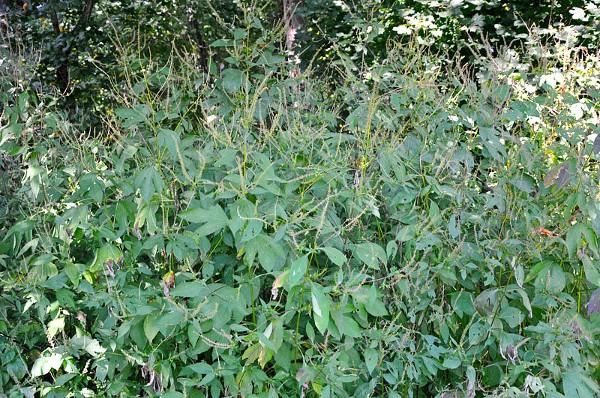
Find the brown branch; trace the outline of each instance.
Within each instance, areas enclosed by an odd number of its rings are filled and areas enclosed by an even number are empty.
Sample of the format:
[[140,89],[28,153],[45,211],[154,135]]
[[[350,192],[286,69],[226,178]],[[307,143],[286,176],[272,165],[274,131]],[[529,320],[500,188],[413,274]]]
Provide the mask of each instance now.
[[208,57],[209,59],[208,50],[208,46],[204,38],[204,36],[197,17],[190,15],[189,18],[189,22],[193,33],[193,37],[198,47],[199,55],[200,57],[199,62],[201,70],[208,71]]
[[86,28],[92,12],[96,2],[96,0],[87,0],[85,3],[77,25],[77,29],[84,29]]
[[[69,59],[70,47],[64,56],[65,57],[63,61],[56,70],[56,76],[60,90],[65,94],[70,84],[69,69]],[[88,24],[91,15],[96,2],[96,0],[86,0],[79,19],[74,31],[84,30]],[[58,35],[62,34],[60,27],[60,22],[56,10],[53,6],[50,11],[50,17],[54,32]]]
[[[294,50],[297,33],[302,24],[301,18],[295,14],[296,9],[302,0],[282,0],[283,12],[284,25],[286,40],[286,49],[288,57],[288,62],[295,64],[297,59]],[[298,66],[294,66],[291,71],[292,77],[297,77],[300,73]]]
[[[67,91],[69,84],[69,77],[68,62],[66,58],[58,67],[56,71],[56,78],[61,92],[65,93]],[[57,12],[54,7],[51,7],[50,12],[50,17],[54,33],[59,35],[61,34],[60,23]]]
[[59,21],[58,16],[55,9],[53,7],[50,11],[50,17],[53,29],[56,34],[60,34],[60,25]]

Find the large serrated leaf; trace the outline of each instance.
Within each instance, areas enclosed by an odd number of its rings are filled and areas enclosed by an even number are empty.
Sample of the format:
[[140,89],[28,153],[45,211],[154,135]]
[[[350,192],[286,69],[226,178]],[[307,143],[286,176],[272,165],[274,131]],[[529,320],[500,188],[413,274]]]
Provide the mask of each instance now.
[[563,375],[563,388],[565,397],[572,398],[597,398],[600,394],[600,389],[597,383],[584,374],[583,370],[565,372]]

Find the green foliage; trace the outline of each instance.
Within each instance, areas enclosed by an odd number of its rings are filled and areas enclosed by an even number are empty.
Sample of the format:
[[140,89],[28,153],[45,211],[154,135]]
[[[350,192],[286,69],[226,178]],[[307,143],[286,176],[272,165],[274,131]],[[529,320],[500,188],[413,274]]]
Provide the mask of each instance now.
[[598,184],[600,67],[595,53],[581,59],[569,45],[545,47],[546,55],[526,50],[526,66],[493,62],[473,73],[414,37],[402,45],[386,49],[385,59],[362,68],[344,57],[334,79],[323,82],[309,70],[297,76],[281,54],[276,34],[249,15],[241,15],[244,26],[210,45],[209,51],[223,60],[198,67],[196,55],[182,50],[164,60],[134,43],[120,46],[118,74],[111,74],[112,93],[97,136],[85,135],[50,94],[34,93],[19,85],[4,93],[0,147],[7,159],[20,161],[0,224],[0,393],[7,396],[326,397],[593,397],[599,394],[600,277]]
[[[456,57],[460,56],[479,66],[481,59],[496,57],[502,65],[527,65],[529,54],[522,50],[537,42],[541,45],[533,51],[541,53],[547,44],[566,43],[573,48],[582,45],[589,49],[598,49],[600,10],[597,0],[581,1],[542,2],[534,7],[528,2],[517,1],[475,0],[441,2],[433,0],[378,0],[356,1],[330,0],[238,0],[193,0],[183,4],[170,0],[149,1],[69,0],[8,0],[0,3],[0,13],[3,23],[2,38],[13,44],[0,50],[10,52],[21,46],[21,67],[33,68],[18,84],[43,92],[58,91],[56,98],[71,115],[71,119],[84,130],[94,129],[115,102],[111,94],[117,82],[127,78],[123,73],[124,62],[134,70],[145,68],[141,58],[150,58],[158,63],[179,62],[172,52],[182,51],[195,53],[192,61],[204,69],[226,64],[233,66],[224,72],[223,85],[230,91],[237,91],[245,79],[239,66],[240,54],[227,51],[245,41],[261,46],[271,42],[274,36],[280,41],[290,40],[299,60],[305,66],[349,68],[356,72],[374,64],[385,63],[389,50],[400,43],[406,45],[416,41]],[[122,49],[123,43],[137,42],[142,53],[128,59]],[[293,15],[293,34],[289,30],[285,40],[280,37],[281,30],[291,27],[285,16]],[[264,63],[279,55],[262,51]]]
[[599,42],[600,11],[597,1],[580,1],[538,2],[533,7],[531,2],[486,0],[455,0],[443,2],[432,0],[368,0],[364,1],[328,0],[305,0],[298,5],[298,12],[303,18],[304,24],[300,40],[302,49],[326,63],[338,61],[340,57],[351,60],[359,65],[386,61],[390,43],[411,43],[411,37],[452,54],[457,53],[475,63],[479,63],[479,58],[497,54],[502,48],[509,47],[513,57],[518,58],[523,49],[523,43],[565,41],[574,46],[578,44],[597,49]]

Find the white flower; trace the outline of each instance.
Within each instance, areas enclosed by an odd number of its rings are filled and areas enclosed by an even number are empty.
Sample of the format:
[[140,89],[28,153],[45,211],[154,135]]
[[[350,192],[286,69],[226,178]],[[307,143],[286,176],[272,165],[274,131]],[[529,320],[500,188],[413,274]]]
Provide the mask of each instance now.
[[339,7],[344,11],[346,11],[346,12],[350,10],[349,6],[343,1],[339,0],[334,0],[333,4]]
[[588,11],[595,16],[600,16],[600,9],[597,5],[592,3],[588,3],[586,6],[586,10]]
[[468,28],[469,31],[473,32],[480,31],[482,26],[484,25],[484,18],[483,16],[479,14],[475,14],[471,19],[471,24]]
[[523,83],[523,87],[526,92],[530,94],[531,94],[535,93],[537,89],[535,86],[528,83]]
[[527,119],[527,121],[530,125],[535,126],[541,124],[542,121],[540,117],[534,116],[528,116]]
[[587,111],[587,107],[585,104],[581,103],[578,102],[571,105],[570,106],[570,112],[573,117],[577,120],[579,120],[584,116],[584,112]]
[[435,27],[434,21],[434,17],[430,15],[425,15],[417,14],[413,16],[407,16],[406,19],[409,25],[413,26],[416,29],[431,29]]
[[432,45],[435,41],[432,39],[427,40],[424,38],[420,36],[417,36],[417,43],[419,43],[421,45]]
[[448,119],[453,122],[457,122],[459,119],[460,118],[456,115],[448,115]]
[[216,115],[209,115],[206,120],[207,123],[210,124],[218,119],[218,116]]
[[584,9],[577,7],[575,7],[568,12],[572,14],[573,19],[577,20],[586,21],[589,19],[586,15],[585,10],[582,10]]
[[555,73],[552,73],[540,76],[539,85],[541,86],[545,84],[547,84],[552,87],[555,88],[557,84],[562,84],[564,81],[564,77],[561,73],[557,72],[553,72]]
[[412,34],[412,29],[405,25],[401,25],[394,27],[392,30],[396,32],[397,34],[402,35],[408,35]]
[[[593,125],[600,125],[600,115],[592,110],[592,114],[590,118],[586,120],[586,123]],[[594,137],[595,139],[595,136]]]

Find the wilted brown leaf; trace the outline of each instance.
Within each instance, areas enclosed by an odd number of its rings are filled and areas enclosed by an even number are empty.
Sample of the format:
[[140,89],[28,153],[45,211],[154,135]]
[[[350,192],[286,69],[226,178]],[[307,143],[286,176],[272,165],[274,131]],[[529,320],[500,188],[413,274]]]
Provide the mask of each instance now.
[[543,183],[545,188],[548,188],[553,185],[556,179],[561,168],[560,164],[559,166],[554,167],[549,171],[544,179]]
[[590,297],[590,298],[586,306],[588,316],[590,316],[599,312],[600,312],[600,288],[594,291]]
[[567,164],[563,164],[560,169],[558,173],[558,175],[556,179],[556,185],[558,188],[562,188],[564,186],[569,182],[570,178],[570,174],[569,169]]

